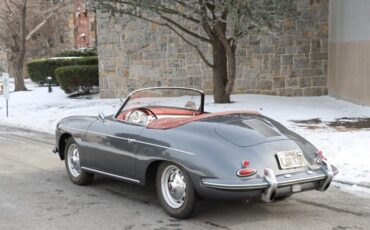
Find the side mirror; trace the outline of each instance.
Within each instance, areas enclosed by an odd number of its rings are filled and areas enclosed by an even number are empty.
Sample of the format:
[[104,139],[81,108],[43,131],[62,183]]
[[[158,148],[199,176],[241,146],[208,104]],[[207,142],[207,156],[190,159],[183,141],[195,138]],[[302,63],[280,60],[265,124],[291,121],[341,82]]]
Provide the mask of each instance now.
[[99,113],[98,115],[98,119],[102,121],[106,120],[105,119],[105,114],[103,113]]

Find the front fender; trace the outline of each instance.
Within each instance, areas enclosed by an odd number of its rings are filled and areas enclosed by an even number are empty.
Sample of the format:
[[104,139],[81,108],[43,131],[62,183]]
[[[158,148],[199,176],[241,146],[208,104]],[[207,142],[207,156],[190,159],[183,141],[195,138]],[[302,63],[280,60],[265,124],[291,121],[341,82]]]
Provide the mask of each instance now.
[[91,124],[97,120],[97,118],[95,117],[78,116],[74,116],[72,117],[68,117],[63,119],[57,124],[55,134],[56,145],[55,149],[59,154],[60,159],[64,161],[64,149],[66,142],[66,140],[70,137],[72,137],[76,143],[80,146],[83,146],[83,142],[85,135],[86,132]]

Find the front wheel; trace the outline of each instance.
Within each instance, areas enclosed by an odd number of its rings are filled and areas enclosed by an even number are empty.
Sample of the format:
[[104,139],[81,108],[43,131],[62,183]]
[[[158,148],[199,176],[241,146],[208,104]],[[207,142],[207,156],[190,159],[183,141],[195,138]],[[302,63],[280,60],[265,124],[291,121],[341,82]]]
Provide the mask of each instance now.
[[65,166],[69,177],[74,184],[81,185],[86,185],[91,183],[93,179],[94,175],[94,174],[86,172],[81,169],[80,160],[80,154],[78,145],[76,144],[74,140],[70,137],[67,141],[65,148]]
[[178,218],[187,218],[195,214],[196,209],[198,204],[198,199],[190,179],[188,175],[185,170],[181,167],[172,163],[166,163],[161,164],[158,169],[157,173],[156,184],[157,194],[161,205],[168,214],[173,217]]

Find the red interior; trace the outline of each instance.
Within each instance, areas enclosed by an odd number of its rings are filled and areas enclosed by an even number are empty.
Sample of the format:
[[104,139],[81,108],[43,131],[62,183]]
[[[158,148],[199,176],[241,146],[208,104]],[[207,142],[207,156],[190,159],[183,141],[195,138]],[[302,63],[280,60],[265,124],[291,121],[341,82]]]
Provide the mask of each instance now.
[[165,118],[156,120],[148,124],[147,128],[156,129],[167,129],[172,128],[189,123],[195,121],[207,118],[218,116],[236,114],[237,114],[260,115],[260,113],[256,111],[240,110],[242,111],[235,111],[221,112],[209,113],[205,113],[195,116],[180,118]]
[[[154,112],[157,116],[160,115],[189,116],[188,117],[172,118],[163,118],[155,120],[148,124],[147,128],[156,129],[167,129],[179,126],[188,123],[206,118],[224,115],[238,114],[259,115],[261,114],[256,111],[243,110],[237,111],[220,112],[210,113],[202,113],[197,111],[193,111],[179,108],[157,107],[155,108],[150,108],[150,110]],[[116,117],[116,119],[121,120],[125,120],[126,115],[131,111],[137,109],[141,108],[134,108],[123,112]],[[142,110],[145,112],[145,109]]]
[[[201,114],[201,112],[188,110],[186,109],[176,108],[160,107],[157,107],[153,108],[148,108],[156,115],[166,115],[185,116],[196,116]],[[136,109],[141,109],[139,108],[134,108],[127,111],[124,111],[117,116],[116,119],[121,120],[125,120],[126,115],[131,111],[135,110]],[[145,112],[145,108],[141,111]]]

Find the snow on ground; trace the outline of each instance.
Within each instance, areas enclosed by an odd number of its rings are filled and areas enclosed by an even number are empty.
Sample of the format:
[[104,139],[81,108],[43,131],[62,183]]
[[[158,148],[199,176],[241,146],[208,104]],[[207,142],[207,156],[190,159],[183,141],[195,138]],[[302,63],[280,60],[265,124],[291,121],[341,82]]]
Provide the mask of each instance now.
[[[280,122],[301,135],[307,139],[324,152],[327,157],[341,172],[334,178],[340,182],[350,184],[359,184],[370,188],[370,129],[341,131],[322,125],[314,129],[299,126],[291,121],[318,118],[324,121],[333,121],[337,118],[348,117],[370,117],[370,107],[361,106],[332,98],[328,96],[318,97],[283,97],[259,95],[232,95],[233,104],[214,104],[212,96],[206,96],[206,111],[214,112],[218,111],[247,109],[256,110]],[[48,93],[47,87],[37,87],[28,81],[28,88],[32,91],[10,93],[10,118],[5,117],[5,100],[0,94],[0,122],[7,123],[46,132],[53,133],[57,122],[64,117],[74,115],[96,115],[102,111],[107,115],[115,113],[121,104],[120,99],[98,99],[96,95],[91,98],[77,99],[71,99],[61,90],[57,87],[53,87],[53,93]],[[353,190],[359,186],[352,186]]]

